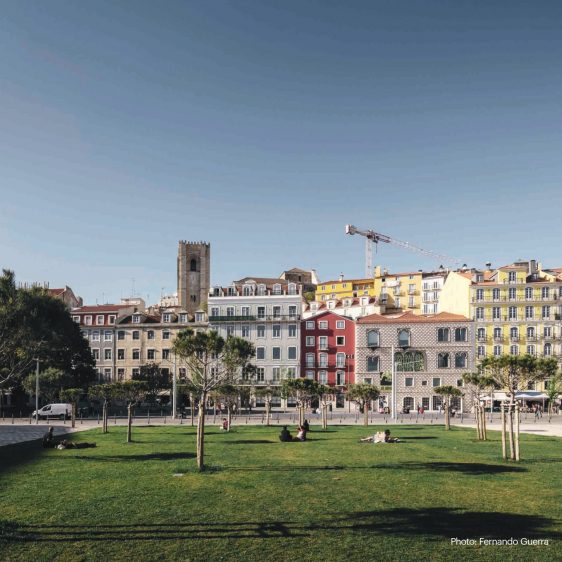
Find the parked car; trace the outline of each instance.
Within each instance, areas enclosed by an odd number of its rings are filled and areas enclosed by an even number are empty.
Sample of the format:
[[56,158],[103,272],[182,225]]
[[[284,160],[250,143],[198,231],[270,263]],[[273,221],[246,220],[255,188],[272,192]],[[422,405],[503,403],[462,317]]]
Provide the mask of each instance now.
[[39,418],[52,418],[57,417],[61,419],[70,418],[72,411],[72,405],[68,403],[58,403],[54,404],[49,404],[44,406],[37,411],[32,412],[32,416],[35,417],[37,412]]

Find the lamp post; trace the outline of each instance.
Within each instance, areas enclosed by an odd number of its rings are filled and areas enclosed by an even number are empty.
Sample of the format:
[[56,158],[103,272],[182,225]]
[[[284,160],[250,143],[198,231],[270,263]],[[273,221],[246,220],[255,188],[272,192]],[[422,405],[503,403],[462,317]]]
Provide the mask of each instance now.
[[172,419],[174,420],[176,419],[177,401],[177,377],[176,373],[177,367],[177,358],[174,353],[174,365],[172,383]]
[[39,416],[38,417],[39,403],[39,376],[40,362],[39,358],[36,358],[36,378],[35,399],[36,404],[35,415],[35,423],[38,424],[38,420]]
[[391,380],[391,417],[393,420],[397,420],[396,405],[396,382],[395,348],[394,343],[391,348],[391,355],[392,353],[391,362],[392,373]]

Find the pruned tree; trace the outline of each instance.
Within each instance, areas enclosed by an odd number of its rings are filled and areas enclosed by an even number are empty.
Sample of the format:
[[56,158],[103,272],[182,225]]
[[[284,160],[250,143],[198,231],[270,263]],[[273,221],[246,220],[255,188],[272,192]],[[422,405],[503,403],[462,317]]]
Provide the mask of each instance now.
[[485,409],[482,398],[484,394],[494,388],[494,381],[488,377],[479,372],[472,373],[464,373],[463,380],[470,394],[475,416],[477,434],[478,440],[487,440],[487,431],[486,424]]
[[549,402],[548,407],[548,417],[550,422],[554,409],[555,402],[562,393],[562,377],[559,371],[548,379],[547,384],[546,393],[548,397]]
[[250,366],[250,361],[255,353],[253,344],[244,339],[236,337],[228,337],[225,341],[216,331],[200,332],[195,332],[191,329],[187,329],[180,332],[175,339],[173,345],[174,352],[179,361],[186,365],[186,378],[194,388],[199,398],[199,412],[197,428],[197,466],[200,471],[205,470],[204,457],[205,409],[209,393],[222,386],[228,384],[236,384]]
[[61,391],[60,396],[62,400],[71,404],[71,427],[75,428],[76,413],[77,405],[81,395],[85,392],[80,388],[68,388]]
[[357,384],[351,384],[348,386],[347,395],[348,400],[355,402],[359,407],[360,411],[364,412],[364,425],[369,426],[368,414],[371,407],[371,403],[379,398],[380,392],[379,388],[373,385],[365,383],[359,383]]
[[459,388],[453,386],[447,385],[444,385],[434,388],[434,393],[442,397],[445,416],[445,429],[450,431],[450,418],[451,402],[452,398],[461,397],[462,393]]
[[291,379],[285,379],[282,384],[281,389],[282,396],[285,398],[291,397],[295,398],[299,415],[299,425],[302,426],[304,424],[306,407],[314,397],[318,396],[318,383],[312,379],[302,378]]
[[115,383],[108,383],[106,384],[101,384],[95,385],[89,388],[88,393],[89,398],[102,402],[102,433],[108,433],[108,407],[110,400],[118,394],[118,390],[115,386]]
[[329,403],[332,397],[336,392],[334,388],[323,384],[318,384],[318,391],[319,403],[321,408],[322,422],[322,428],[327,430],[328,420],[328,411]]
[[280,396],[281,392],[280,388],[277,386],[272,386],[268,385],[266,386],[257,386],[254,391],[255,396],[263,399],[265,406],[265,422],[266,426],[270,426],[271,411],[272,401],[274,397]]
[[491,356],[484,358],[480,366],[482,373],[493,381],[496,387],[504,390],[508,399],[507,405],[502,405],[502,457],[507,459],[506,430],[505,426],[507,422],[511,460],[520,460],[519,432],[519,406],[516,402],[516,393],[520,390],[526,390],[530,384],[538,381],[552,378],[558,370],[557,360],[551,357],[541,359],[528,354],[520,356],[511,355]]
[[127,380],[129,381],[118,382],[112,383],[113,389],[113,395],[118,399],[124,400],[127,404],[128,421],[127,424],[127,437],[126,442],[129,443],[132,441],[132,422],[134,406],[145,398],[147,391],[147,386],[145,382],[141,381]]

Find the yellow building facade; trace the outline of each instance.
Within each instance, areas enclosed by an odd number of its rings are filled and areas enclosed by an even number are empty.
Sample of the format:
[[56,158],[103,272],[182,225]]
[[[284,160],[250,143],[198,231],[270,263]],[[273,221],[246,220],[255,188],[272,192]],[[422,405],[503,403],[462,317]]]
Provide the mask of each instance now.
[[487,275],[487,279],[471,284],[471,305],[475,322],[476,350],[476,359],[482,359],[487,355],[498,355],[506,354],[519,355],[527,353],[538,356],[552,356],[560,359],[562,334],[561,328],[562,278],[562,270],[542,270],[539,263],[533,260],[519,262],[499,268]]

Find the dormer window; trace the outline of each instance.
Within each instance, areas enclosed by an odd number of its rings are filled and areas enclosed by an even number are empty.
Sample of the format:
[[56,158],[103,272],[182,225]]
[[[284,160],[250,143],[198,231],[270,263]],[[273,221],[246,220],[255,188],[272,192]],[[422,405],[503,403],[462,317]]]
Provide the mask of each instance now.
[[134,314],[132,317],[132,322],[135,323],[140,323],[140,315],[138,314]]
[[195,321],[198,322],[203,322],[204,320],[204,313],[202,312],[196,312],[195,315]]
[[288,286],[288,294],[291,295],[296,295],[297,293],[297,289],[296,284],[292,283],[291,282]]
[[108,323],[111,324],[115,324],[116,316],[114,315],[110,315],[109,318]]
[[273,285],[273,294],[276,295],[281,295],[282,293],[281,285],[280,284],[277,284]]
[[254,292],[254,289],[252,285],[244,285],[243,288],[243,295],[246,296],[252,296]]
[[188,315],[186,313],[182,313],[179,315],[179,319],[180,323],[187,323],[188,319]]
[[96,318],[96,324],[99,325],[103,325],[104,323],[104,315],[97,315]]
[[258,284],[258,295],[262,296],[266,295],[266,287],[264,284],[260,284],[259,286]]
[[368,305],[368,299],[369,301],[368,297],[361,297],[361,306],[365,306]]
[[164,313],[162,319],[163,317],[163,322],[169,323],[170,321],[171,323],[172,315],[169,313]]
[[80,316],[73,316],[73,321],[77,323],[80,323]]

